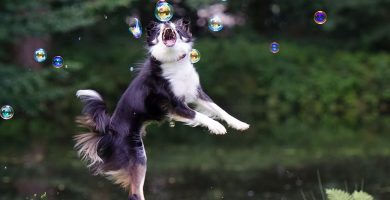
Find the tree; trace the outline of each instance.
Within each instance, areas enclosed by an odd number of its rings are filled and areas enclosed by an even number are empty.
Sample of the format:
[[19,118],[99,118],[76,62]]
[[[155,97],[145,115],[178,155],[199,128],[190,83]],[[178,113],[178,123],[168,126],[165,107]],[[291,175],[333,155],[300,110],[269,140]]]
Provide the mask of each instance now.
[[[11,61],[21,66],[35,69],[39,69],[40,65],[33,60],[33,53],[36,48],[50,48],[51,38],[52,34],[58,32],[65,32],[93,24],[98,20],[103,18],[103,14],[110,12],[119,7],[125,7],[130,5],[133,0],[113,0],[109,1],[105,0],[42,0],[36,1],[14,0],[5,0],[0,8],[1,25],[5,27],[0,29],[0,44],[3,46],[10,46],[8,50],[3,48],[0,53],[0,57],[3,61],[11,57]],[[13,52],[13,56],[8,55]]]

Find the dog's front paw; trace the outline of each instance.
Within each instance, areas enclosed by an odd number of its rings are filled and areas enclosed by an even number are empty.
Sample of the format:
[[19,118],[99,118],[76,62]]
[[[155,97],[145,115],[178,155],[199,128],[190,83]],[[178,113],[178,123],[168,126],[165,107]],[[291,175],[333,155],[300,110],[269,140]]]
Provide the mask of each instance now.
[[210,131],[212,133],[220,135],[221,134],[225,134],[227,132],[225,127],[223,125],[216,121],[212,121],[208,126],[208,128]]
[[232,119],[228,121],[228,125],[233,128],[237,130],[244,131],[242,130],[247,130],[250,126],[249,124],[242,122],[236,119]]

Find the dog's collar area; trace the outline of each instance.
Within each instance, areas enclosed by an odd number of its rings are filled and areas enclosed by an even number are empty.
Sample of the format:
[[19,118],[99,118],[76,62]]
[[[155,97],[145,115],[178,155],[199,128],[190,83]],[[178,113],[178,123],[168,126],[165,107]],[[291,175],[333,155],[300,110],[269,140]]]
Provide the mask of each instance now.
[[[183,59],[188,55],[186,54],[181,55],[176,61],[173,62],[177,62]],[[153,56],[151,56],[152,61],[158,62],[163,63],[157,59]]]

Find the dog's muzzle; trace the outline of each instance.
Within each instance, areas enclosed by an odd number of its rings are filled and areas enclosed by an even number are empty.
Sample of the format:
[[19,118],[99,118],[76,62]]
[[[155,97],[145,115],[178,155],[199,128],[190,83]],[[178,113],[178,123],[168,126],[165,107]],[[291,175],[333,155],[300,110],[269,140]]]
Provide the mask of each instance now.
[[176,41],[176,35],[175,31],[171,28],[168,27],[163,30],[162,37],[163,42],[167,47],[171,47],[175,45]]

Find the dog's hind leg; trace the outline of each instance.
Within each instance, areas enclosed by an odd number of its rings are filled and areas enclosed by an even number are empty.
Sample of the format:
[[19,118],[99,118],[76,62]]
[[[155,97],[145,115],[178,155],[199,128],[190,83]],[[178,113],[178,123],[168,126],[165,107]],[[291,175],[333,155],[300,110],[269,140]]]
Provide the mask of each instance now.
[[130,168],[131,179],[130,196],[130,200],[145,200],[143,189],[145,179],[146,171],[146,165],[145,165],[138,163],[136,164]]
[[147,166],[146,165],[146,156],[144,147],[143,145],[141,146],[135,147],[132,151],[132,156],[134,160],[133,161],[129,167],[130,181],[131,185],[130,186],[130,195],[129,199],[132,200],[145,200],[144,194],[143,190],[146,173]]

